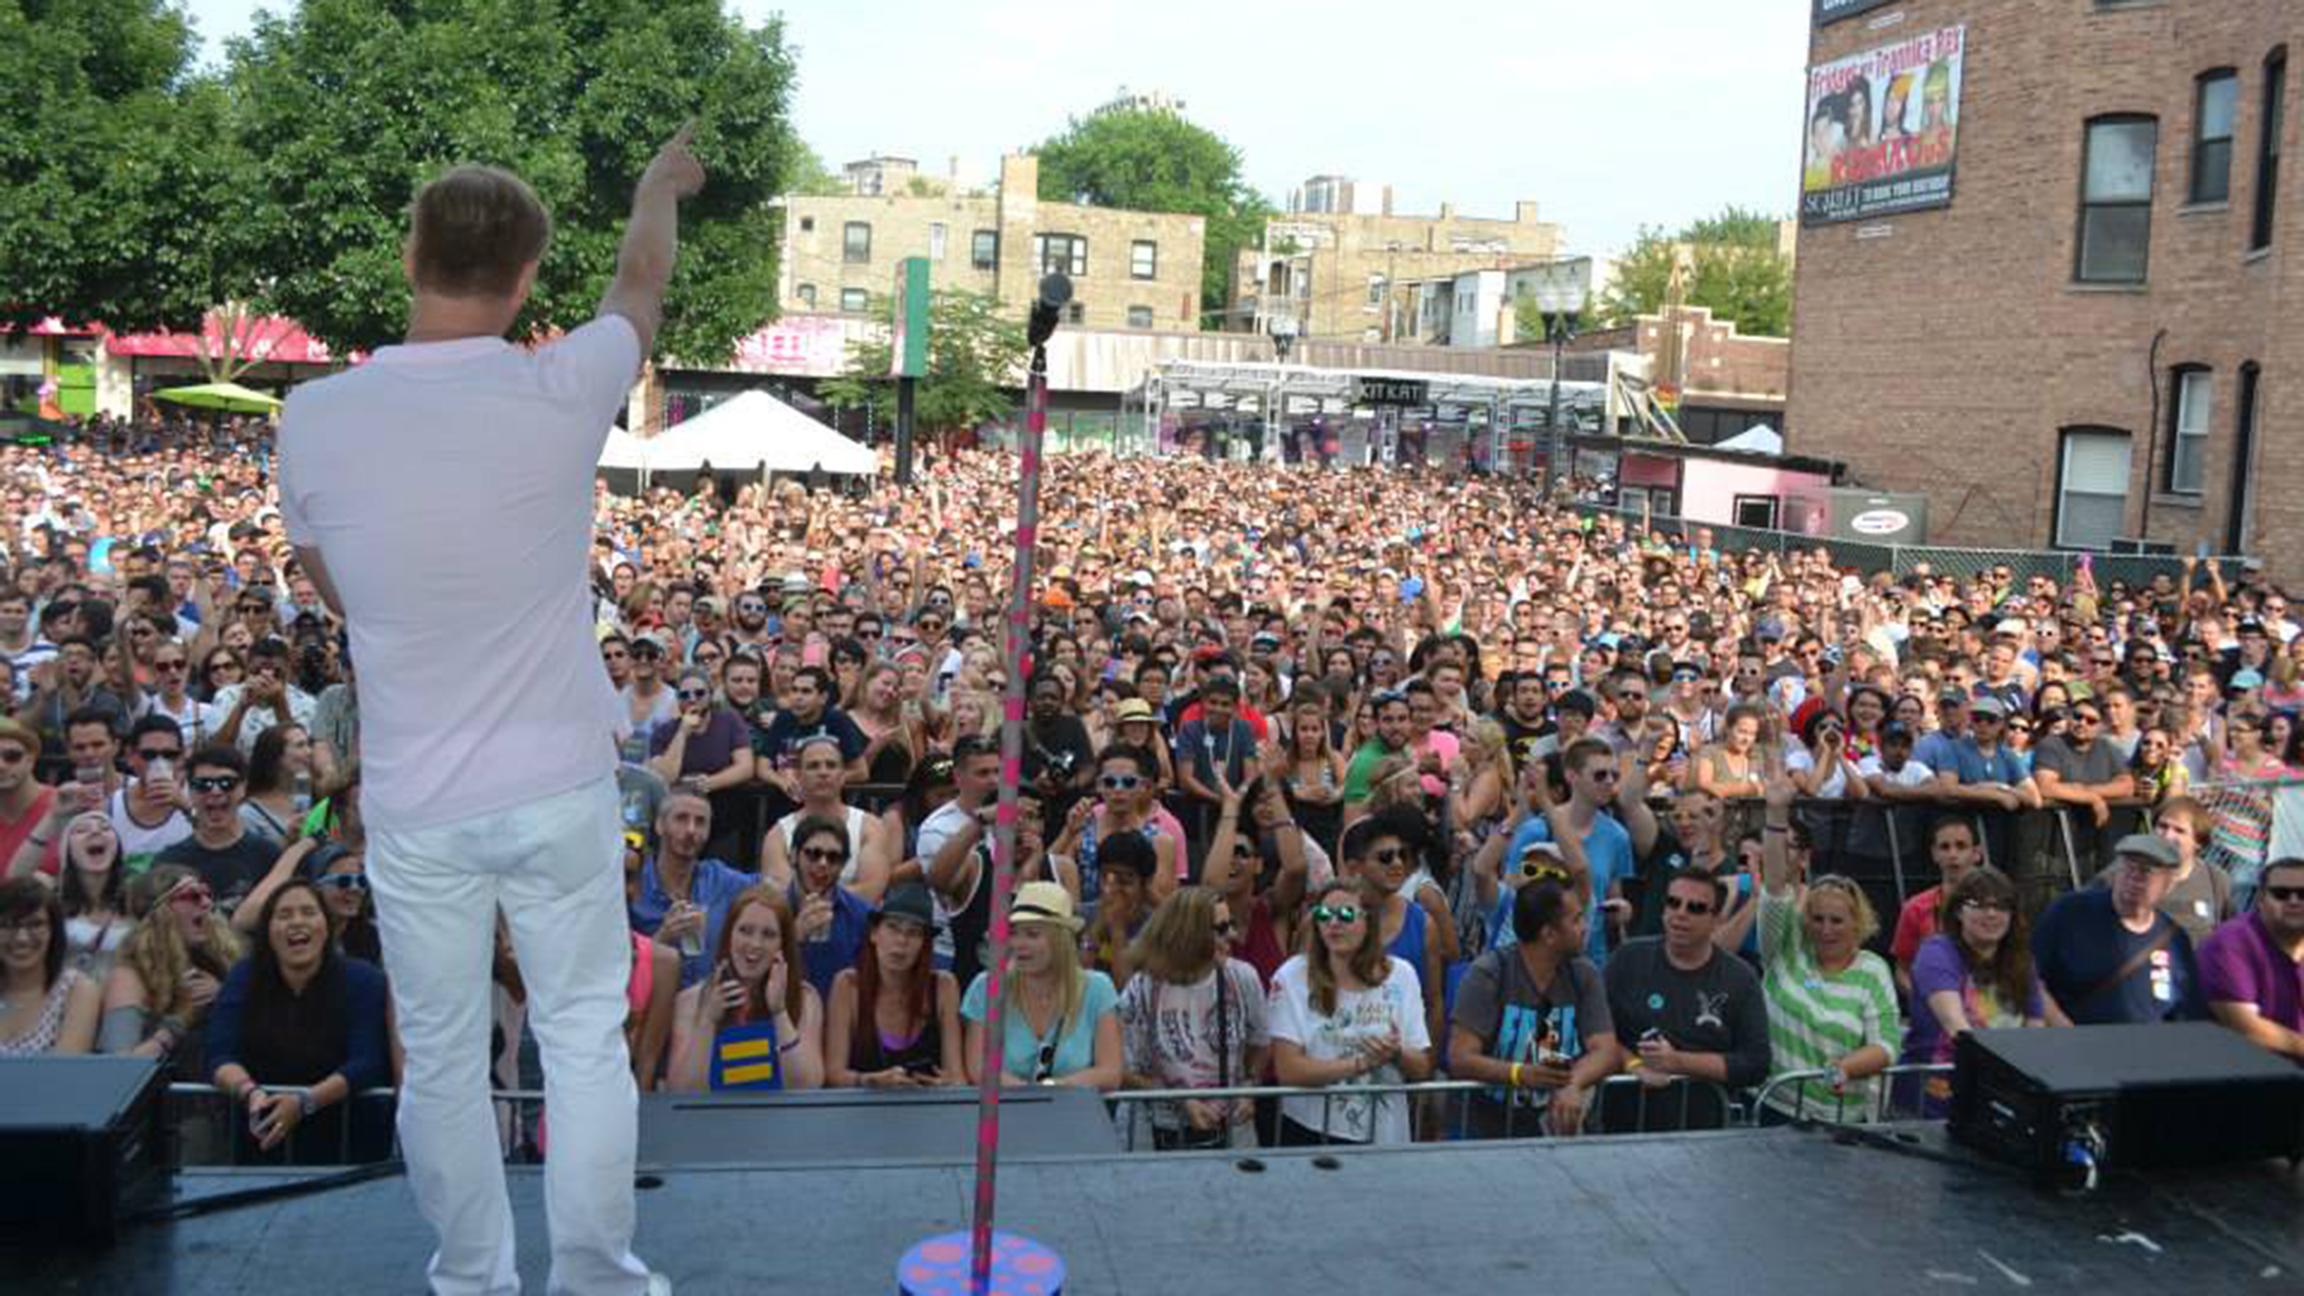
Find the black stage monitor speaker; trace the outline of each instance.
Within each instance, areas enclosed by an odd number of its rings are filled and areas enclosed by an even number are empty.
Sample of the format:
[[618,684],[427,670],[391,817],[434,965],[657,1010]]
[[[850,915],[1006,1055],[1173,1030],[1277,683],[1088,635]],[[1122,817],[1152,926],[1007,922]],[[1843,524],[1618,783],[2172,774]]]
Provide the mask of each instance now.
[[2211,1165],[2275,1157],[2304,1158],[2304,1071],[2211,1022],[2086,1026],[2065,1029],[2004,1029],[1973,1031],[1959,1039],[1956,1050],[1949,1132],[1954,1139],[2000,1160],[2029,1169],[2040,1179],[2092,1184],[2097,1168],[2143,1169]]
[[148,1059],[102,1056],[17,1059],[0,1063],[0,1214],[0,1229],[12,1235],[106,1244],[114,1238],[125,1216],[160,1200],[167,1193],[170,1168],[164,1106],[166,1079],[158,1062]]

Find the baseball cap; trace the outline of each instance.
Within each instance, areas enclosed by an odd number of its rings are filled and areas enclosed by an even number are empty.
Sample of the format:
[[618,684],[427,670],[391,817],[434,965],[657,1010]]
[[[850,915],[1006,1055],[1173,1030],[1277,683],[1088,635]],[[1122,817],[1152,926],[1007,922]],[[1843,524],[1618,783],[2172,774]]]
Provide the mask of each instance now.
[[2114,856],[2137,860],[2151,867],[2162,869],[2174,869],[2180,867],[2181,861],[2173,845],[2156,834],[2134,833],[2119,839],[2114,848]]
[[1554,702],[1555,710],[1574,711],[1590,719],[1597,711],[1596,701],[1590,693],[1582,689],[1574,689],[1563,694]]
[[1972,715],[1986,715],[2003,718],[2008,715],[2008,709],[2005,703],[1998,698],[1986,696],[1974,699],[1969,703],[1969,710]]

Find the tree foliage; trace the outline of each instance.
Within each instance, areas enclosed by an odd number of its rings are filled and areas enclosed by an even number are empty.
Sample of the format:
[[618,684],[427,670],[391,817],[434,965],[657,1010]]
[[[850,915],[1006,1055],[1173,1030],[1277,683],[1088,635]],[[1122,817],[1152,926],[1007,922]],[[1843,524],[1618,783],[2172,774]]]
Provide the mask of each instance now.
[[54,313],[127,331],[155,327],[196,328],[208,307],[248,286],[239,236],[249,206],[241,155],[230,132],[227,99],[215,82],[189,75],[195,44],[184,16],[163,0],[13,0],[0,4],[0,323],[22,326]]
[[1717,215],[1694,221],[1675,234],[1644,226],[1631,250],[1617,262],[1613,278],[1596,311],[1605,326],[1623,326],[1637,315],[1657,313],[1665,305],[1674,268],[1685,255],[1684,304],[1709,308],[1717,318],[1731,321],[1746,335],[1785,336],[1790,323],[1791,265],[1778,251],[1776,219],[1730,206]]
[[1112,109],[1072,120],[1065,131],[1039,145],[1039,199],[1132,210],[1196,214],[1206,219],[1201,296],[1204,310],[1222,311],[1229,305],[1231,277],[1238,250],[1259,240],[1273,207],[1242,180],[1240,153],[1218,135],[1167,110]]
[[696,150],[711,176],[705,192],[684,205],[681,252],[658,349],[710,364],[776,312],[776,214],[770,206],[802,153],[785,122],[792,63],[778,22],[754,28],[726,16],[717,0],[305,0],[289,16],[263,15],[250,38],[232,43],[229,75],[254,189],[264,195],[249,231],[253,261],[265,270],[261,299],[340,350],[375,346],[397,336],[405,323],[407,293],[400,265],[408,202],[420,184],[449,165],[470,161],[504,166],[527,178],[554,216],[554,239],[519,329],[567,328],[589,317],[608,281],[634,184],[657,146],[686,118],[698,120]]
[[[996,297],[986,294],[940,289],[931,295],[928,367],[915,390],[915,417],[922,431],[966,430],[1007,416],[1014,410],[1014,384],[1027,351],[1025,332],[1021,322],[1004,316]],[[819,395],[836,408],[870,407],[877,421],[892,422],[895,410],[895,381],[887,377],[891,361],[891,339],[883,335],[851,343],[847,371],[820,384]],[[870,309],[874,318],[888,319],[891,307],[887,298],[875,298]]]

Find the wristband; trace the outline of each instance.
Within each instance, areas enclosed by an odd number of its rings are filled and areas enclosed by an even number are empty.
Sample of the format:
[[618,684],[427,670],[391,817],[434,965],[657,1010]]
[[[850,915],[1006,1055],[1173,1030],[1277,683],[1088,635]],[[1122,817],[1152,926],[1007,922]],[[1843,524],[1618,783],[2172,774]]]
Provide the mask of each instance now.
[[315,1106],[314,1098],[310,1090],[299,1091],[296,1096],[299,1121],[307,1119],[311,1116]]
[[1523,1063],[1516,1061],[1510,1064],[1508,1079],[1508,1086],[1514,1089],[1520,1088]]
[[1789,825],[1769,824],[1763,824],[1763,833],[1774,834],[1788,834],[1790,830]]

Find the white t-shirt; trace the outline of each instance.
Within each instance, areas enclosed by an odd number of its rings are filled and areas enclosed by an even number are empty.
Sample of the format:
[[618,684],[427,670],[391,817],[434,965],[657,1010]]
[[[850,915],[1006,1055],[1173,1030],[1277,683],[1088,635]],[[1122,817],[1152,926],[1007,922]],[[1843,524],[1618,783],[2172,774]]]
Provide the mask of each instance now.
[[[1370,991],[1338,991],[1335,1014],[1323,1017],[1312,1008],[1306,959],[1296,954],[1273,974],[1268,1031],[1273,1040],[1295,1042],[1310,1059],[1336,1060],[1354,1055],[1358,1040],[1382,1037],[1396,1028],[1404,1049],[1425,1050],[1431,1047],[1419,978],[1410,963],[1388,955],[1389,971],[1383,984]],[[1410,1142],[1407,1096],[1393,1094],[1354,1098],[1291,1097],[1282,1099],[1282,1115],[1308,1130],[1320,1131],[1324,1105],[1328,1110],[1328,1133],[1334,1137],[1390,1145]],[[1388,1064],[1352,1083],[1396,1084],[1405,1079],[1397,1066]]]
[[[288,721],[283,721],[275,709],[268,706],[251,707],[244,711],[235,744],[243,754],[252,753],[257,739],[269,728],[291,721],[309,731],[317,706],[316,699],[291,686],[287,690]],[[201,708],[198,729],[203,736],[220,734],[245,688],[241,683],[217,689],[214,700]],[[179,726],[186,731],[188,751],[197,749],[189,740],[193,727],[178,717]]]
[[1907,790],[1925,787],[1935,781],[1935,773],[1925,764],[1909,757],[1898,771],[1888,772],[1877,753],[1863,757],[1858,766],[1859,772],[1867,778],[1884,776],[1890,786]]
[[402,831],[438,826],[543,799],[612,775],[623,716],[598,656],[587,589],[595,466],[609,426],[642,362],[636,333],[627,320],[607,315],[533,351],[488,337],[383,348],[361,367],[295,388],[282,414],[279,475],[282,518],[291,544],[319,549],[342,601],[360,674],[364,817],[371,826]]

